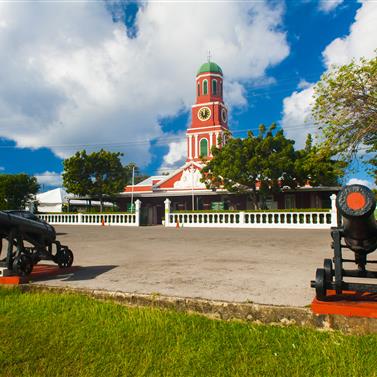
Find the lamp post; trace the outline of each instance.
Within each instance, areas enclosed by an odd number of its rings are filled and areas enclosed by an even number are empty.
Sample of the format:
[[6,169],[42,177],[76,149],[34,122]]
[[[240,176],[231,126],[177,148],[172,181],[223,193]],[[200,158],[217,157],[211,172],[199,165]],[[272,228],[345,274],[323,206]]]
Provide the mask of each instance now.
[[133,211],[133,203],[134,187],[134,178],[135,166],[133,166],[132,169],[132,183],[131,198],[131,214]]
[[192,211],[194,211],[195,204],[194,201],[194,170],[195,170],[192,166],[190,169],[191,175],[192,191]]

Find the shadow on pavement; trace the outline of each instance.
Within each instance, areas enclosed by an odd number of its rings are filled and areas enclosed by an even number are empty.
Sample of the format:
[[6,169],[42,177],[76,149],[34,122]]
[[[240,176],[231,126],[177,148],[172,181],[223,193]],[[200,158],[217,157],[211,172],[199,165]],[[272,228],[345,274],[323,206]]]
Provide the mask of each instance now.
[[58,273],[53,275],[45,276],[42,275],[37,277],[33,278],[33,281],[42,281],[53,280],[58,279],[64,281],[73,281],[90,280],[94,279],[98,276],[107,272],[117,267],[117,265],[101,265],[97,266],[73,266],[74,270],[64,272],[64,269],[60,269]]

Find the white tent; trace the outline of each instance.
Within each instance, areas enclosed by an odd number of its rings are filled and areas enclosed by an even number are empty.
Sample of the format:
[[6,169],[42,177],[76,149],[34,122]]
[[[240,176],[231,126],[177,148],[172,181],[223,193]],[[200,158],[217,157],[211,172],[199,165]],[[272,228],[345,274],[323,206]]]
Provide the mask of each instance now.
[[67,192],[62,188],[58,188],[42,193],[36,195],[36,199],[38,202],[38,212],[62,212],[62,206],[67,203]]
[[[36,195],[36,199],[38,202],[38,212],[42,213],[57,212],[62,212],[62,206],[69,203],[74,206],[86,207],[89,206],[89,199],[76,198],[73,194],[69,194],[62,188],[57,188],[52,190],[42,193]],[[99,201],[92,200],[90,205],[94,206],[99,207],[100,203]],[[104,207],[110,208],[113,207],[113,204],[109,202],[103,202]]]

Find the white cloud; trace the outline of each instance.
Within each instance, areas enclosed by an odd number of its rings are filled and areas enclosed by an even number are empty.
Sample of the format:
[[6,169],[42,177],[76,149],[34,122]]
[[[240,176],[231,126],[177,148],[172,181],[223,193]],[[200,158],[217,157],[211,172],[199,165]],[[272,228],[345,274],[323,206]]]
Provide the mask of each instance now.
[[343,0],[320,0],[319,3],[319,9],[325,13],[328,13],[332,11],[339,5],[343,3]]
[[312,84],[304,79],[301,79],[297,87],[299,89],[304,89],[309,88],[314,84]]
[[375,184],[373,182],[366,180],[355,178],[351,178],[347,183],[347,185],[358,184],[366,186],[370,188],[371,189],[376,188]]
[[166,167],[177,167],[181,165],[183,163],[187,156],[187,142],[184,135],[182,135],[182,141],[169,143],[169,150],[167,154],[165,155],[163,160]]
[[38,183],[42,185],[53,186],[57,187],[62,185],[62,178],[61,173],[46,171],[45,172],[38,174],[35,175],[38,181]]
[[323,53],[326,66],[329,68],[332,64],[341,65],[350,63],[353,58],[361,58],[359,57],[371,58],[376,55],[374,52],[377,47],[376,34],[377,36],[377,3],[373,1],[363,1],[361,6],[358,10],[355,17],[355,22],[351,25],[349,34],[342,38],[338,38],[331,42],[326,48]]
[[283,6],[257,2],[208,3],[178,2],[161,3],[153,2],[141,6],[136,19],[137,37],[128,39],[124,24],[113,22],[103,2],[78,2],[0,3],[0,83],[0,136],[16,141],[18,146],[29,147],[53,146],[52,150],[59,156],[66,157],[86,145],[111,144],[113,150],[124,151],[126,160],[133,160],[141,166],[150,162],[149,140],[164,136],[158,120],[165,116],[173,116],[183,109],[189,109],[194,100],[195,92],[194,78],[198,67],[205,59],[208,49],[212,52],[213,60],[222,66],[229,87],[234,89],[228,95],[229,105],[245,105],[243,82],[263,77],[268,67],[278,63],[288,55],[289,50],[285,33],[281,31]]
[[311,114],[311,110],[313,99],[312,100],[313,92],[313,84],[310,84],[310,86],[303,90],[293,92],[291,96],[287,97],[283,100],[283,116],[281,123],[287,137],[296,141],[295,147],[299,149],[304,147],[307,134],[311,133],[314,137],[318,132],[317,126],[314,123]]
[[6,169],[2,166],[0,166],[0,171],[4,171]]
[[[323,53],[324,61],[328,70],[333,63],[339,65],[349,63],[353,58],[357,59],[361,57],[369,58],[374,56],[374,51],[377,46],[376,40],[377,30],[377,2],[363,2],[356,14],[354,23],[351,25],[349,34],[343,38],[337,38],[327,46]],[[281,123],[287,135],[295,140],[298,147],[303,147],[303,142],[306,138],[307,133],[318,130],[313,124],[311,116],[311,112],[313,88],[313,84],[305,88],[301,91],[295,91],[288,97],[283,100],[283,111]]]

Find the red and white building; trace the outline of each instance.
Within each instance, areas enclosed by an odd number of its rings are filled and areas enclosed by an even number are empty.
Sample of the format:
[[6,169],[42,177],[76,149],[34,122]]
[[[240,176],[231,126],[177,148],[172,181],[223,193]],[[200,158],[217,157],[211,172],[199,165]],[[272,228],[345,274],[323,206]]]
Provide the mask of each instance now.
[[[225,143],[225,139],[228,128],[228,110],[223,99],[223,71],[215,62],[207,62],[200,67],[195,78],[196,100],[192,108],[192,122],[186,133],[187,143],[187,159],[184,165],[168,176],[153,176],[133,186],[126,186],[124,191],[119,197],[120,208],[125,209],[134,199],[140,199],[142,203],[141,222],[145,224],[159,224],[164,216],[164,200],[168,197],[171,201],[171,210],[211,209],[214,203],[225,203],[224,208],[237,209],[249,209],[251,205],[246,195],[239,195],[231,194],[224,190],[213,191],[206,189],[205,184],[201,182],[201,170],[203,166],[203,159],[211,159],[211,150],[213,146],[221,147]],[[336,192],[336,188],[327,188],[322,192],[316,188],[308,188],[306,190],[287,192],[271,197],[268,203],[271,208],[316,208],[329,207],[329,194]]]

